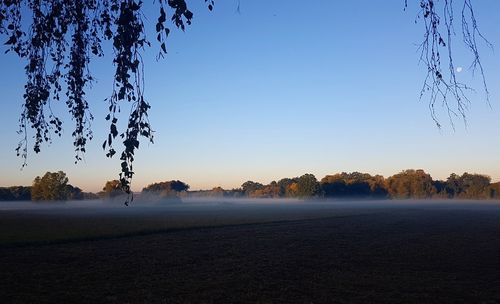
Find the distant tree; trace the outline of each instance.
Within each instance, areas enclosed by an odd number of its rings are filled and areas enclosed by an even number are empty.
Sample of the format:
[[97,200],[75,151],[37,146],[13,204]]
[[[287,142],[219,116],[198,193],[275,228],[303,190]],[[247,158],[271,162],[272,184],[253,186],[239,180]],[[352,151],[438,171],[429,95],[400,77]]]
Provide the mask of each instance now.
[[387,182],[390,195],[395,198],[429,198],[433,196],[437,192],[435,186],[434,188],[432,177],[423,170],[416,170],[410,169],[394,175],[388,178]]
[[31,200],[31,187],[18,186],[14,186],[9,188],[11,192],[14,199],[15,200]]
[[31,200],[31,187],[18,186],[14,186],[12,187],[0,187],[0,201],[27,201]]
[[337,174],[333,175],[328,175],[321,179],[321,187],[326,197],[342,197],[346,196],[348,192],[347,189],[347,185],[346,181],[342,175],[343,174]]
[[355,172],[349,173],[343,172],[339,174],[327,175],[321,181],[321,187],[326,197],[373,197],[382,198],[387,196],[387,190],[385,184],[385,180],[381,175],[372,176],[366,173]]
[[491,183],[489,187],[489,198],[496,199],[500,199],[500,182],[495,182],[497,183]]
[[276,198],[280,196],[280,188],[277,182],[273,180],[270,184],[266,185],[265,185],[261,188],[255,190],[249,194],[250,197],[259,198]]
[[1,187],[0,190],[0,200],[3,201],[10,201],[14,200],[11,191],[6,187]]
[[210,190],[210,196],[215,197],[224,197],[225,193],[225,191],[222,187],[218,186],[219,187],[215,187]]
[[73,185],[68,184],[66,187],[67,199],[70,200],[83,200],[84,198],[84,193],[80,188],[72,186]]
[[296,188],[298,187],[294,186],[292,188],[292,185],[297,183],[297,178],[283,178],[277,182],[277,184],[279,188],[279,192],[280,196],[285,197],[295,197],[296,195]]
[[305,174],[301,176],[300,176],[297,181],[297,195],[304,198],[317,196],[321,194],[321,190],[320,185],[316,178],[313,174]]
[[454,173],[453,173],[446,179],[445,189],[447,196],[450,198],[458,197],[462,191],[463,189],[462,181],[460,176]]
[[103,192],[100,194],[105,198],[114,198],[119,196],[125,194],[121,187],[121,184],[119,180],[112,180],[106,182],[103,188]]
[[246,195],[249,196],[250,196],[252,192],[262,189],[264,187],[263,184],[256,182],[251,181],[247,181],[241,185],[241,188]]
[[388,191],[387,187],[386,180],[383,176],[379,175],[374,175],[376,176],[372,176],[368,182],[369,182],[372,195],[372,197],[377,198],[386,198],[388,195]]
[[225,192],[225,196],[230,197],[240,197],[244,196],[244,191],[240,188],[234,188]]
[[478,174],[470,174],[466,172],[461,176],[454,173],[449,176],[446,181],[445,189],[447,194],[449,198],[481,199],[490,197],[491,195],[489,186],[490,186],[491,179],[489,176]]
[[170,180],[172,181],[160,182],[151,184],[146,187],[142,188],[142,193],[147,194],[152,194],[157,195],[161,197],[172,197],[177,196],[181,192],[189,190],[189,185],[181,181],[177,180]]
[[489,176],[478,174],[470,174],[466,172],[461,177],[461,182],[462,188],[460,192],[459,197],[463,198],[474,199],[479,199],[488,198],[490,194],[488,190],[491,180]]
[[171,189],[178,192],[187,191],[190,187],[189,185],[181,181],[177,180],[173,180],[169,183],[171,183]]
[[433,180],[432,184],[436,190],[436,195],[435,193],[434,197],[439,198],[445,198],[449,197],[447,192],[446,189],[446,185],[447,185],[446,181],[438,180]]
[[51,201],[58,200],[60,201],[68,199],[68,179],[63,171],[56,172],[46,172],[44,176],[42,177],[37,176],[34,180],[31,190],[31,196],[32,200],[37,201]]
[[299,190],[298,181],[295,181],[288,185],[288,186],[286,190],[286,196],[291,198],[298,197],[299,195]]

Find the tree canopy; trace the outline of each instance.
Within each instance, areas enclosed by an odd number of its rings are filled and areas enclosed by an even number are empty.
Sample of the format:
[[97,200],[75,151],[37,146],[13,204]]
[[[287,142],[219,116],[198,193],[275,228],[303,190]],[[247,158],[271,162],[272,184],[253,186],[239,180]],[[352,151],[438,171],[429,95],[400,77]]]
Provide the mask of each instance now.
[[32,187],[30,189],[30,196],[33,201],[54,201],[77,200],[84,199],[86,194],[79,188],[68,183],[69,179],[63,171],[59,171],[57,172],[47,172],[41,177],[38,176],[34,179]]
[[171,196],[176,196],[180,192],[186,191],[189,189],[189,185],[181,181],[177,180],[170,180],[172,181],[160,182],[151,184],[146,187],[142,188],[142,193],[156,194],[160,196],[166,197]]
[[[121,184],[119,180],[112,180],[106,182],[102,190],[101,196],[105,198],[111,199],[119,196],[124,194],[124,192],[121,187]],[[128,204],[128,201],[126,201],[126,204]]]

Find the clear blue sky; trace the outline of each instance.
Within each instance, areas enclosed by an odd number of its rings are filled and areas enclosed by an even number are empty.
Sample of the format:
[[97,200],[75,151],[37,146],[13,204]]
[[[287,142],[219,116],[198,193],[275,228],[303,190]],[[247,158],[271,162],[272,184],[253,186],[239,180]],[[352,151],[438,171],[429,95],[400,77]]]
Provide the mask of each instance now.
[[[435,178],[445,178],[451,173],[476,172],[490,175],[494,181],[500,180],[500,71],[500,59],[495,52],[483,46],[482,55],[491,94],[491,109],[486,102],[479,81],[468,69],[470,57],[457,45],[457,65],[465,68],[458,76],[479,89],[470,95],[472,103],[467,113],[468,127],[456,118],[456,131],[452,129],[445,113],[438,106],[438,114],[443,125],[442,129],[437,128],[431,118],[425,97],[419,102],[419,94],[426,68],[418,62],[417,44],[423,39],[422,23],[414,24],[417,8],[413,0],[407,10],[403,11],[404,0],[378,1],[309,1],[259,1],[241,0],[241,14],[236,13],[237,1],[217,1],[213,12],[209,12],[201,1],[191,1],[195,19],[184,33],[174,29],[168,41],[168,57],[156,63],[157,48],[148,50],[146,56],[146,96],[152,105],[151,122],[156,132],[154,146],[142,141],[134,166],[136,174],[132,189],[137,190],[152,182],[176,179],[186,181],[193,189],[219,187],[228,188],[237,187],[247,180],[266,182],[313,172],[319,180],[325,175],[345,171],[359,171],[388,176],[408,168],[424,168]],[[30,153],[27,167],[21,171],[22,160],[16,157],[14,150],[19,139],[16,133],[21,107],[24,81],[23,64],[13,55],[0,55],[1,113],[0,186],[29,185],[35,176],[50,171],[64,170],[72,183],[88,191],[99,191],[107,180],[116,178],[119,170],[119,159],[106,159],[101,147],[109,129],[104,120],[107,107],[103,99],[110,95],[113,69],[109,55],[91,65],[91,69],[99,81],[88,94],[95,119],[93,123],[95,138],[90,144],[84,161],[75,166],[71,135],[72,122],[65,112],[64,102],[54,108],[64,119],[65,134],[37,155]],[[496,48],[500,47],[498,16],[500,1],[474,1],[480,28]],[[153,30],[157,14],[156,9],[147,12],[149,28]]]

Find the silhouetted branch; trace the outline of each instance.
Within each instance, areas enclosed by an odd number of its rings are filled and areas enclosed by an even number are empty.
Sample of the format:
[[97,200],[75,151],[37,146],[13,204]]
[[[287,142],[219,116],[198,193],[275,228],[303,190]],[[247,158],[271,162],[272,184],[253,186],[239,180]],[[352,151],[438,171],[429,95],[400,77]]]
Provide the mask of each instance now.
[[[457,68],[454,62],[454,50],[453,46],[455,34],[454,29],[454,17],[453,0],[445,0],[441,2],[433,0],[420,0],[420,8],[415,22],[421,19],[424,26],[424,38],[419,47],[420,55],[420,61],[424,63],[427,69],[427,73],[422,86],[420,98],[429,93],[429,107],[432,118],[439,128],[441,126],[436,113],[435,106],[439,101],[447,112],[452,127],[454,127],[454,117],[461,116],[466,124],[466,112],[470,104],[470,100],[467,94],[468,91],[475,91],[471,87],[457,79]],[[488,46],[492,47],[479,30],[472,5],[471,0],[463,0],[464,2],[461,12],[461,26],[463,41],[473,56],[471,67],[473,71],[479,68],[487,101],[489,102],[489,94],[484,71],[479,55],[477,37],[481,38]],[[445,52],[447,67],[443,69],[442,52]],[[442,14],[437,10],[442,8]]]

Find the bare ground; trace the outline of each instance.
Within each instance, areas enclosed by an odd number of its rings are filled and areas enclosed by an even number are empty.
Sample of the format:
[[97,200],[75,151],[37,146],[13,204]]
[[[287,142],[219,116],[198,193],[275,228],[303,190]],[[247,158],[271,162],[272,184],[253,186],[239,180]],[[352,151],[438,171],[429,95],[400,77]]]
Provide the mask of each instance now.
[[[500,207],[471,208],[467,207],[413,207],[348,208],[300,207],[269,209],[261,206],[245,210],[226,208],[183,213],[179,211],[176,218],[190,223],[165,224],[158,219],[172,215],[172,211],[98,216],[91,213],[70,216],[56,213],[1,211],[0,216],[0,297],[2,303],[337,303],[500,303]],[[95,227],[88,236],[82,235],[81,230]],[[63,229],[69,229],[68,237],[64,237]]]

